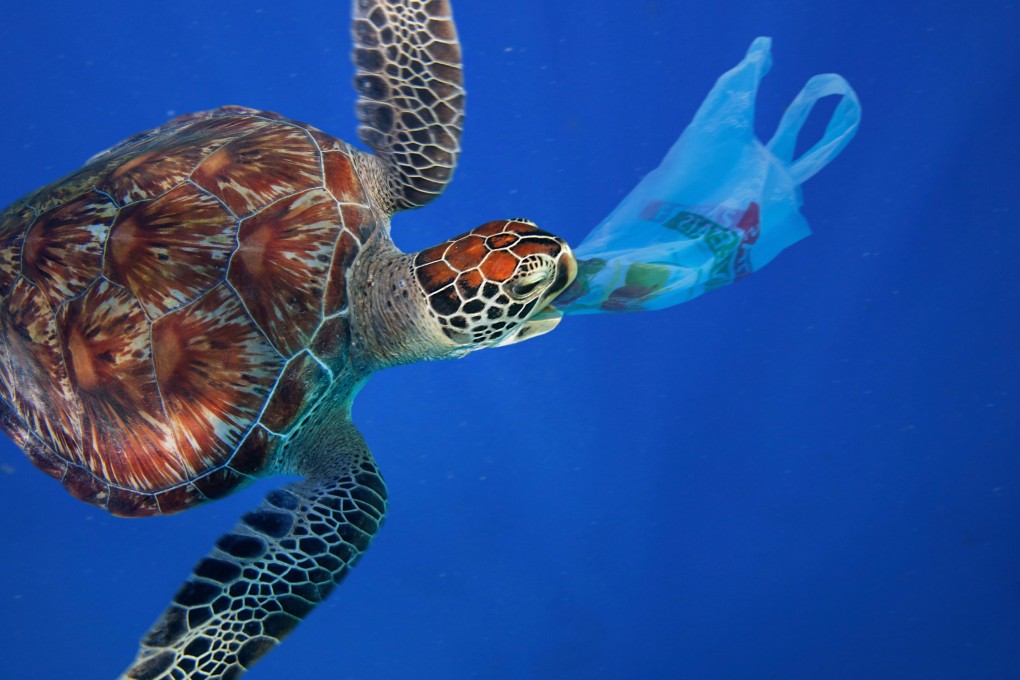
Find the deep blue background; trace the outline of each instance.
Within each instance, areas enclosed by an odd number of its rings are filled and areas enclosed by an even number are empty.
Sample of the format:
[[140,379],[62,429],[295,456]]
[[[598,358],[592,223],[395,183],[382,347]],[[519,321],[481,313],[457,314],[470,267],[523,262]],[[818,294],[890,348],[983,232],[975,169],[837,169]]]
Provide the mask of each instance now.
[[[759,100],[759,133],[767,139],[787,102],[812,74],[836,70],[855,86],[866,110],[859,136],[838,160],[807,185],[805,211],[816,233],[746,281],[663,313],[570,318],[549,337],[453,362],[399,368],[375,377],[354,412],[386,474],[391,492],[391,517],[364,560],[333,598],[250,674],[250,678],[559,678],[999,679],[1020,677],[1020,298],[1018,287],[1020,156],[1020,10],[1015,2],[905,2],[461,0],[457,5],[471,97],[463,161],[451,189],[429,209],[395,219],[397,244],[416,249],[495,218],[524,214],[577,243],[659,161],[719,75],[737,63],[755,35],[774,36],[774,65]],[[1,204],[71,170],[94,152],[176,114],[231,103],[274,109],[347,138],[354,137],[345,1],[254,3],[249,1],[97,2],[7,4],[0,27]],[[136,642],[197,559],[270,485],[172,518],[121,521],[76,501],[5,443],[0,469],[0,678],[111,679],[133,658]]]

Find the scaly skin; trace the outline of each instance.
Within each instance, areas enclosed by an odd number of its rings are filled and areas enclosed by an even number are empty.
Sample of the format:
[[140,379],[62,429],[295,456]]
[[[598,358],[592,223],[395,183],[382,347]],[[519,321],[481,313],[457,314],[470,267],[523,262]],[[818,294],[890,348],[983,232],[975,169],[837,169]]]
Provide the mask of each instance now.
[[403,254],[387,238],[369,241],[350,276],[352,335],[352,354],[365,357],[372,369],[417,361],[456,357],[480,348],[506,344],[547,331],[556,323],[543,322],[538,332],[532,332],[532,318],[571,283],[577,271],[573,256],[567,243],[527,222],[510,220],[492,222],[415,254]]
[[202,678],[235,679],[275,645],[301,621],[305,615],[326,598],[366,548],[386,513],[386,488],[367,449],[360,455],[347,454],[328,477],[306,479],[270,493],[258,508],[244,516],[234,530],[220,538],[214,550],[195,567],[193,574],[175,596],[171,605],[143,639],[138,657],[124,677],[136,680]]
[[[360,137],[378,156],[387,183],[385,191],[380,192],[380,205],[391,212],[422,206],[438,196],[452,177],[460,151],[465,96],[461,64],[461,53],[449,0],[355,0],[352,29],[355,45],[353,58],[356,69],[354,83],[359,96],[356,107]],[[395,51],[404,58],[391,61],[387,55]]]
[[81,499],[127,517],[171,513],[220,497],[257,476],[292,473],[304,479],[271,493],[203,558],[146,637],[124,678],[136,680],[237,678],[295,627],[336,586],[366,548],[386,513],[386,490],[370,451],[350,420],[350,403],[373,370],[413,361],[449,358],[538,335],[556,322],[537,319],[577,272],[567,244],[524,220],[497,220],[415,254],[402,254],[389,238],[388,218],[398,210],[420,207],[439,194],[450,179],[459,153],[464,96],[456,34],[448,0],[356,0],[353,19],[360,133],[375,154],[362,153],[321,131],[270,112],[230,107],[183,116],[113,147],[86,166],[0,214],[0,424],[42,469],[57,477]]
[[348,418],[350,403],[371,370],[413,361],[456,357],[473,350],[513,340],[543,307],[571,283],[577,268],[567,244],[526,222],[499,220],[416,254],[405,255],[380,235],[365,245],[351,274],[352,369],[309,412],[304,423],[282,453],[280,471],[301,474],[307,479],[273,492],[205,557],[143,640],[139,654],[124,678],[143,680],[202,678],[237,678],[288,633],[337,585],[370,541],[385,512],[385,487],[367,447]]

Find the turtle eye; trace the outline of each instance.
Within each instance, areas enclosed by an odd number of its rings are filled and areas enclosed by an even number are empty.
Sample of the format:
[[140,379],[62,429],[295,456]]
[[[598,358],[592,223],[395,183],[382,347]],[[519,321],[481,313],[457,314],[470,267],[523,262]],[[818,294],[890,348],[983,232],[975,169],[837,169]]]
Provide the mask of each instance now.
[[516,282],[511,285],[510,292],[513,297],[520,298],[526,297],[534,291],[541,281],[540,278],[539,280],[529,281],[520,281]]
[[555,265],[550,258],[533,254],[524,258],[517,269],[516,274],[508,283],[507,291],[511,297],[517,300],[523,300],[534,295],[538,291],[549,283],[555,272]]
[[549,280],[550,276],[550,271],[543,269],[538,269],[526,273],[519,277],[510,284],[509,291],[510,296],[518,300],[524,299],[532,295],[538,288]]

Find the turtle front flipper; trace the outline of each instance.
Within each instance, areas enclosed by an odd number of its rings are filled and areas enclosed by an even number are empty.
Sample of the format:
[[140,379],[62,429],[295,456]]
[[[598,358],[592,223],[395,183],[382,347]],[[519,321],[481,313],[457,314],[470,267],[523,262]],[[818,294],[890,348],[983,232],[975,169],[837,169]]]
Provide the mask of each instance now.
[[269,493],[257,509],[245,515],[233,531],[220,538],[212,552],[199,562],[168,608],[143,639],[138,656],[121,680],[151,680],[197,678],[224,680],[240,677],[253,663],[283,639],[312,609],[329,595],[367,546],[382,521],[386,504],[386,487],[370,455],[351,458],[335,477],[305,479]]
[[381,168],[378,200],[391,212],[423,206],[439,195],[450,180],[459,155],[465,96],[462,82],[461,53],[449,0],[357,0],[353,5],[355,84],[359,97],[356,108],[361,139],[378,155],[378,160],[367,157]]

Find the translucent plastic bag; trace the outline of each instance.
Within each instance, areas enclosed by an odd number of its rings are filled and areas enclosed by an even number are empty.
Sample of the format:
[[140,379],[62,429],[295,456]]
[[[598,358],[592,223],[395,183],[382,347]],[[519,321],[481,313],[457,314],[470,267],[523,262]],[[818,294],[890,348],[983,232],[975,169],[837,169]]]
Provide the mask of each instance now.
[[[828,164],[852,140],[860,120],[860,105],[854,91],[841,76],[829,74],[812,77],[786,111],[772,139],[764,146],[754,135],[754,103],[759,83],[771,65],[769,37],[754,40],[743,62],[720,78],[692,121],[664,159],[575,250],[579,263],[578,280],[552,303],[563,314],[576,314],[652,310],[675,305],[744,277],[771,261],[779,252],[811,233],[799,210],[802,204],[800,185]],[[833,95],[842,97],[820,141],[793,160],[797,136],[818,99]]]

